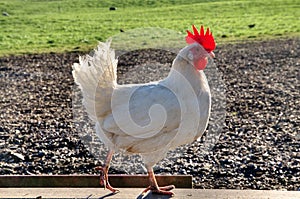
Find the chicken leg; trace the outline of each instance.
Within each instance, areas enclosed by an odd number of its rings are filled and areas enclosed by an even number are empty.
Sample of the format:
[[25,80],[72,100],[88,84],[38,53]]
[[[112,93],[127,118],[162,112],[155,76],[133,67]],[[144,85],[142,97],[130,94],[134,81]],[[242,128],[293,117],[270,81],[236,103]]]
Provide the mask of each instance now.
[[108,172],[110,164],[114,151],[110,150],[112,151],[109,151],[107,156],[106,159],[105,164],[102,168],[101,166],[94,168],[99,171],[100,171],[100,185],[105,187],[104,188],[104,189],[106,188],[114,193],[118,193],[119,191],[119,190],[114,188],[109,184],[108,177]]
[[145,189],[142,193],[142,195],[143,195],[150,190],[153,191],[151,192],[157,194],[173,196],[175,194],[169,190],[171,190],[175,188],[175,186],[174,185],[170,185],[162,187],[159,187],[156,180],[152,167],[148,167],[148,174],[150,185],[150,186]]

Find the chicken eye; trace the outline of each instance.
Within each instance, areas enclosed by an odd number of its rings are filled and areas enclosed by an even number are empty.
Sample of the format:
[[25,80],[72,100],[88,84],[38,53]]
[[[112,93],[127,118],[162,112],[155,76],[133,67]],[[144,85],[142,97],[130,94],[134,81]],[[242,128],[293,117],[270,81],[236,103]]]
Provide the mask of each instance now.
[[191,52],[189,52],[187,56],[187,57],[189,60],[193,60],[193,53]]

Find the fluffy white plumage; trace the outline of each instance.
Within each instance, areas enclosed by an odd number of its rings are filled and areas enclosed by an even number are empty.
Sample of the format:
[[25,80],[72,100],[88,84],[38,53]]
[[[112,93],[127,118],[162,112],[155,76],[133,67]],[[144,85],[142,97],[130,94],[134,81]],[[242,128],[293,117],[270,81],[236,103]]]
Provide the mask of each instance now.
[[80,64],[73,64],[73,77],[81,89],[83,96],[83,103],[91,119],[96,122],[96,133],[109,149],[113,151],[120,150],[128,152],[141,154],[148,169],[163,158],[165,153],[170,149],[192,142],[202,135],[206,128],[210,113],[211,102],[209,86],[203,71],[198,71],[193,64],[202,59],[207,61],[208,53],[197,43],[192,44],[182,49],[173,62],[171,70],[167,78],[158,81],[145,84],[135,84],[119,85],[116,83],[117,73],[116,75],[117,62],[114,51],[110,47],[110,42],[100,43],[92,56],[88,55],[80,58]]

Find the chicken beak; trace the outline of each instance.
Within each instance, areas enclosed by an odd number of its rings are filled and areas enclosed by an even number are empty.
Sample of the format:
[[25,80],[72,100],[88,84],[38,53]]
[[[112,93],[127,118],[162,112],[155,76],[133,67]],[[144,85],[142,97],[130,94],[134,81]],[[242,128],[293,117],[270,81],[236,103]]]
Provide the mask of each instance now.
[[215,58],[215,54],[212,52],[210,52],[209,55],[213,58]]

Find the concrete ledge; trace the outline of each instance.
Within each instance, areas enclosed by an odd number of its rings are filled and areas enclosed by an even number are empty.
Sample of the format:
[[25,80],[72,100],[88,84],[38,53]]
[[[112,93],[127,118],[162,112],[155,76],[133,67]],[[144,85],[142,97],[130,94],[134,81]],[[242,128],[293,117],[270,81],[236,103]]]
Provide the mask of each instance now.
[[[170,197],[156,195],[149,193],[143,196],[139,194],[144,190],[141,187],[140,189],[134,188],[121,188],[119,193],[112,195],[109,191],[102,188],[0,188],[0,194],[1,198],[105,198],[114,199],[118,198],[127,199],[131,199],[135,198],[142,199],[148,199],[155,198],[164,199]],[[172,198],[187,199],[300,199],[300,192],[292,191],[270,191],[248,190],[211,190],[189,189],[174,189],[175,196]]]
[[[99,182],[99,176],[95,175],[36,175],[32,176],[18,175],[9,175],[5,176],[0,176],[0,187],[55,187],[90,187],[88,188],[96,187],[100,187]],[[147,175],[109,175],[109,180],[111,185],[115,187],[124,188],[140,187],[141,188],[147,187],[149,184]],[[162,186],[173,184],[178,188],[192,188],[192,175],[172,175],[174,176],[166,175],[156,175],[157,180],[159,185]]]

